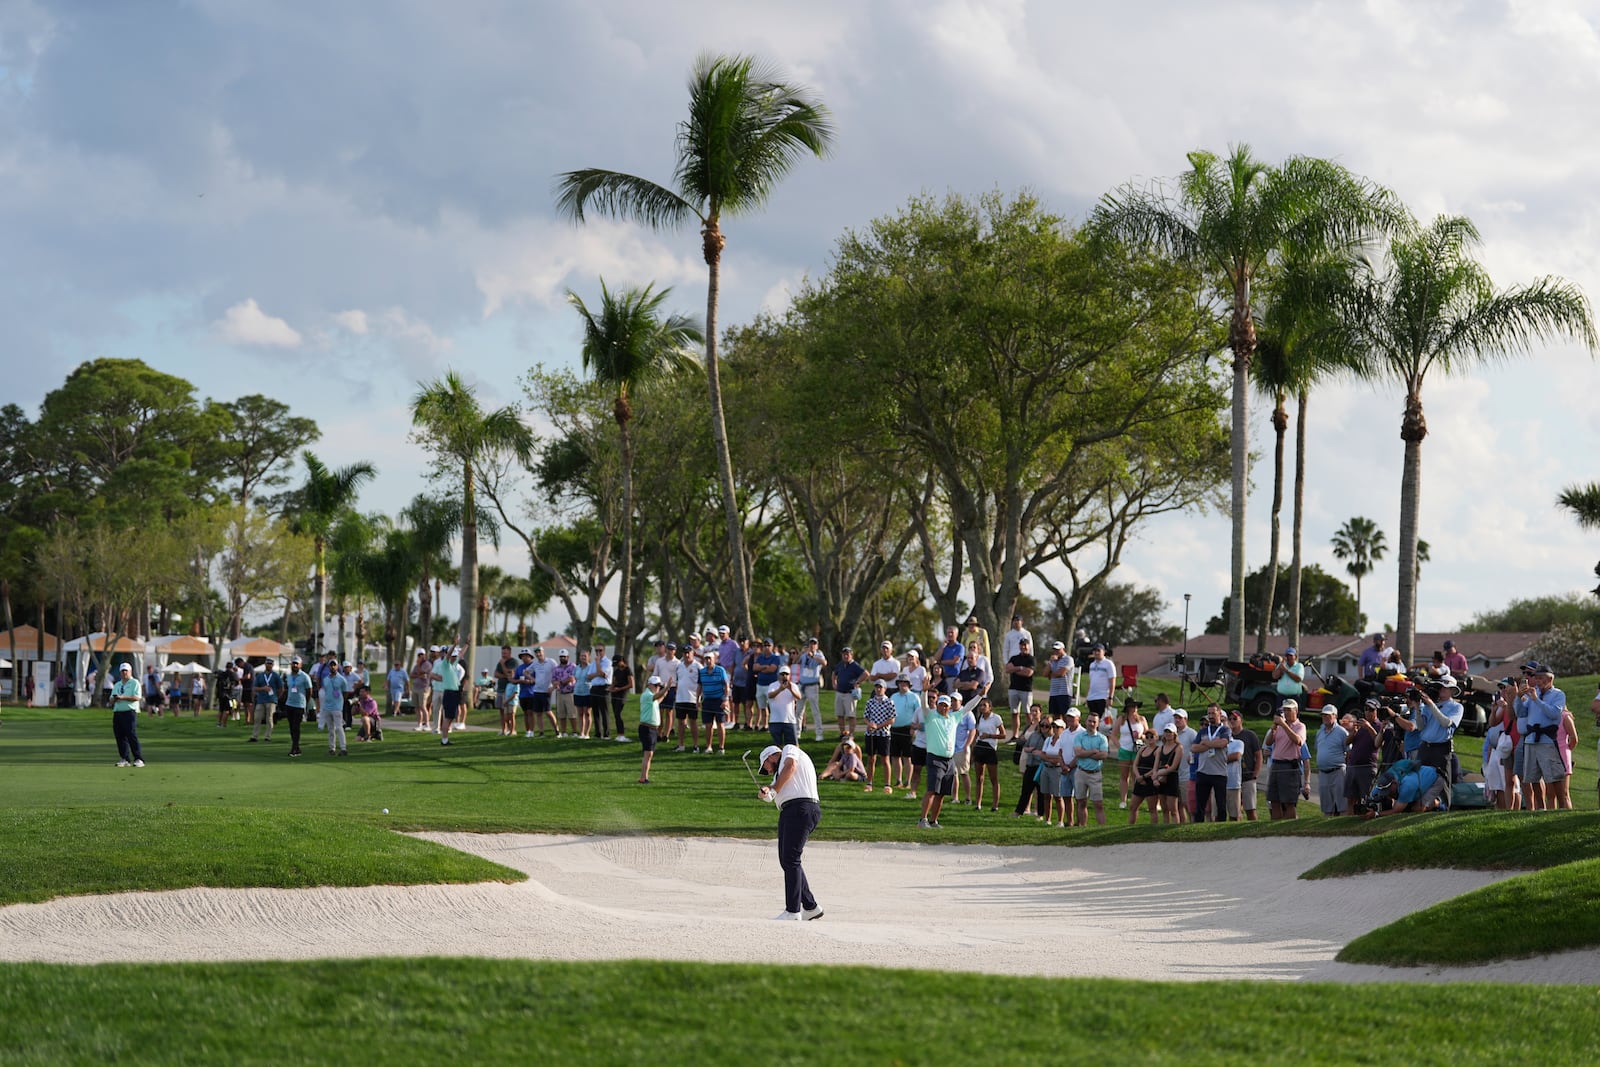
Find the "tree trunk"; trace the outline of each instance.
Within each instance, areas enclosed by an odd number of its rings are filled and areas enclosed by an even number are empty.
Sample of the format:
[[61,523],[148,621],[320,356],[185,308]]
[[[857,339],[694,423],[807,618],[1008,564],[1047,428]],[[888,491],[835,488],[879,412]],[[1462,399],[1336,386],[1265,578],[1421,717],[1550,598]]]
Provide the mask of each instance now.
[[336,652],[341,663],[349,659],[348,648],[345,642],[346,626],[346,598],[342,592],[337,598],[336,608],[338,623]]
[[314,647],[311,654],[319,657],[328,649],[324,629],[324,620],[326,616],[326,578],[325,561],[326,539],[320,534],[314,538],[315,565],[314,574],[314,617],[312,621],[312,632]]
[[1264,584],[1261,623],[1258,639],[1258,653],[1266,650],[1268,634],[1272,632],[1272,619],[1274,610],[1281,539],[1281,513],[1284,479],[1284,458],[1288,415],[1285,406],[1286,393],[1279,389],[1271,419],[1275,434],[1274,473],[1273,495],[1270,516],[1270,537],[1269,560]]
[[1302,550],[1306,451],[1307,438],[1306,421],[1308,402],[1308,389],[1299,390],[1296,429],[1296,460],[1294,482],[1292,548],[1292,559],[1289,578],[1289,645],[1296,647],[1300,645],[1302,568],[1303,562]]
[[418,645],[419,649],[426,649],[431,643],[431,633],[433,613],[433,600],[431,578],[425,571],[421,579],[419,587],[419,630]]
[[631,626],[634,511],[632,469],[633,460],[628,413],[624,407],[627,398],[619,396],[616,415],[619,426],[622,467],[623,509],[621,539],[621,560],[617,623],[614,654],[622,656],[629,665],[634,664],[634,651]]
[[463,647],[460,661],[465,672],[464,678],[469,682],[475,677],[474,650],[477,643],[478,557],[475,485],[473,468],[470,462],[465,462],[463,473],[462,553],[460,598],[461,608],[460,630]]
[[[14,705],[22,708],[21,664],[17,657],[15,631],[13,623],[9,581],[0,580],[0,600],[3,600],[4,612],[4,624],[8,632],[9,646],[9,659],[11,663],[11,698]],[[43,632],[39,636],[40,643],[38,657],[42,659]]]
[[358,665],[365,665],[366,624],[363,598],[358,597],[357,601],[355,623],[355,654],[354,658]]
[[1251,313],[1248,277],[1241,276],[1235,288],[1233,313],[1230,325],[1230,345],[1233,355],[1231,466],[1231,588],[1229,630],[1229,659],[1236,661],[1243,659],[1245,599],[1247,494],[1249,482],[1248,459],[1248,422],[1249,368],[1256,345],[1256,333]]
[[1398,565],[1398,597],[1395,645],[1408,665],[1414,660],[1417,573],[1417,548],[1422,469],[1421,446],[1427,430],[1420,393],[1411,389],[1406,398],[1401,430],[1404,452],[1401,490]]
[[707,379],[710,399],[712,431],[726,518],[729,552],[729,570],[732,587],[734,625],[744,632],[753,634],[741,515],[735,489],[723,408],[717,351],[717,315],[720,279],[720,256],[725,240],[714,217],[706,223],[703,232],[703,254],[708,267],[707,312],[705,326]]

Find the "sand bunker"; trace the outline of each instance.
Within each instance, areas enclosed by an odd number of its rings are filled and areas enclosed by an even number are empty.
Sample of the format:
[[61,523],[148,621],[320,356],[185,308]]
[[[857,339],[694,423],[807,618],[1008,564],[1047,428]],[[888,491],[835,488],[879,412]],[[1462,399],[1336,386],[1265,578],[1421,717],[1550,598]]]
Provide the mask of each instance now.
[[1600,973],[1600,952],[1586,951],[1475,968],[1387,968],[1336,964],[1332,958],[1347,940],[1421,907],[1506,877],[1504,873],[1461,871],[1406,872],[1307,882],[1297,874],[1349,846],[1350,839],[1288,838],[1076,848],[814,843],[807,849],[807,870],[826,916],[816,922],[779,924],[769,918],[782,909],[781,879],[772,842],[705,838],[426,834],[419,836],[528,872],[528,883],[450,886],[283,889],[203,889],[81,897],[0,908],[0,959],[71,962],[236,960],[439,955],[580,960],[638,958],[878,965],[1021,974],[1192,980],[1212,979],[1593,982]]

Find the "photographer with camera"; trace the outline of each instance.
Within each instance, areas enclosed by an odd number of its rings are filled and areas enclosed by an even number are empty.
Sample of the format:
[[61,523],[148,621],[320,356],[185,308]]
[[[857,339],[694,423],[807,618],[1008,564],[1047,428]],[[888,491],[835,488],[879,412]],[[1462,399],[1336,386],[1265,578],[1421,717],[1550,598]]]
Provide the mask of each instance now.
[[1557,743],[1557,735],[1567,713],[1565,693],[1554,686],[1554,674],[1550,667],[1533,662],[1523,665],[1523,679],[1517,682],[1515,708],[1524,751],[1523,764],[1525,779],[1535,809],[1551,810],[1571,805],[1568,793],[1568,772]]
[[1420,707],[1418,760],[1424,765],[1433,767],[1444,777],[1447,791],[1453,783],[1451,769],[1453,748],[1452,739],[1463,717],[1464,708],[1456,699],[1461,687],[1452,675],[1444,674],[1436,683],[1437,691],[1445,698],[1436,703],[1425,689],[1417,689]]
[[1346,810],[1354,813],[1357,802],[1369,794],[1377,773],[1380,743],[1380,728],[1377,718],[1381,703],[1374,698],[1368,698],[1359,710],[1359,714],[1346,716],[1345,724],[1349,737],[1345,786]]
[[1296,700],[1286,699],[1273,718],[1273,724],[1266,737],[1265,744],[1272,758],[1268,782],[1268,799],[1271,820],[1297,819],[1297,804],[1302,797],[1310,799],[1308,761],[1305,756],[1306,726],[1298,720],[1299,705]]

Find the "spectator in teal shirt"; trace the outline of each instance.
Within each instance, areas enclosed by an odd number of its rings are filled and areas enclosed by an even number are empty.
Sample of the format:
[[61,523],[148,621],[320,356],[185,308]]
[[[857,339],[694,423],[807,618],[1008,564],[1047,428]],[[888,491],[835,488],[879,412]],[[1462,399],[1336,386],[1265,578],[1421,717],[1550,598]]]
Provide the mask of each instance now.
[[1098,825],[1105,826],[1103,798],[1102,763],[1109,753],[1109,741],[1099,730],[1099,713],[1090,709],[1084,720],[1084,730],[1076,737],[1075,750],[1077,762],[1074,787],[1078,826],[1086,825],[1087,805],[1092,801]]

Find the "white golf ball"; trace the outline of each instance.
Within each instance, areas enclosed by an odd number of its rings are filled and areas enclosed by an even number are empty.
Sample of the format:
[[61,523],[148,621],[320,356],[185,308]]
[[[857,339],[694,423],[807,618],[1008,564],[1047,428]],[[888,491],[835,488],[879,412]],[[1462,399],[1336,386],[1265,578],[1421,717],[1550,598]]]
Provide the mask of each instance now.
[[387,808],[383,808],[382,811],[383,814],[389,814],[389,809]]

